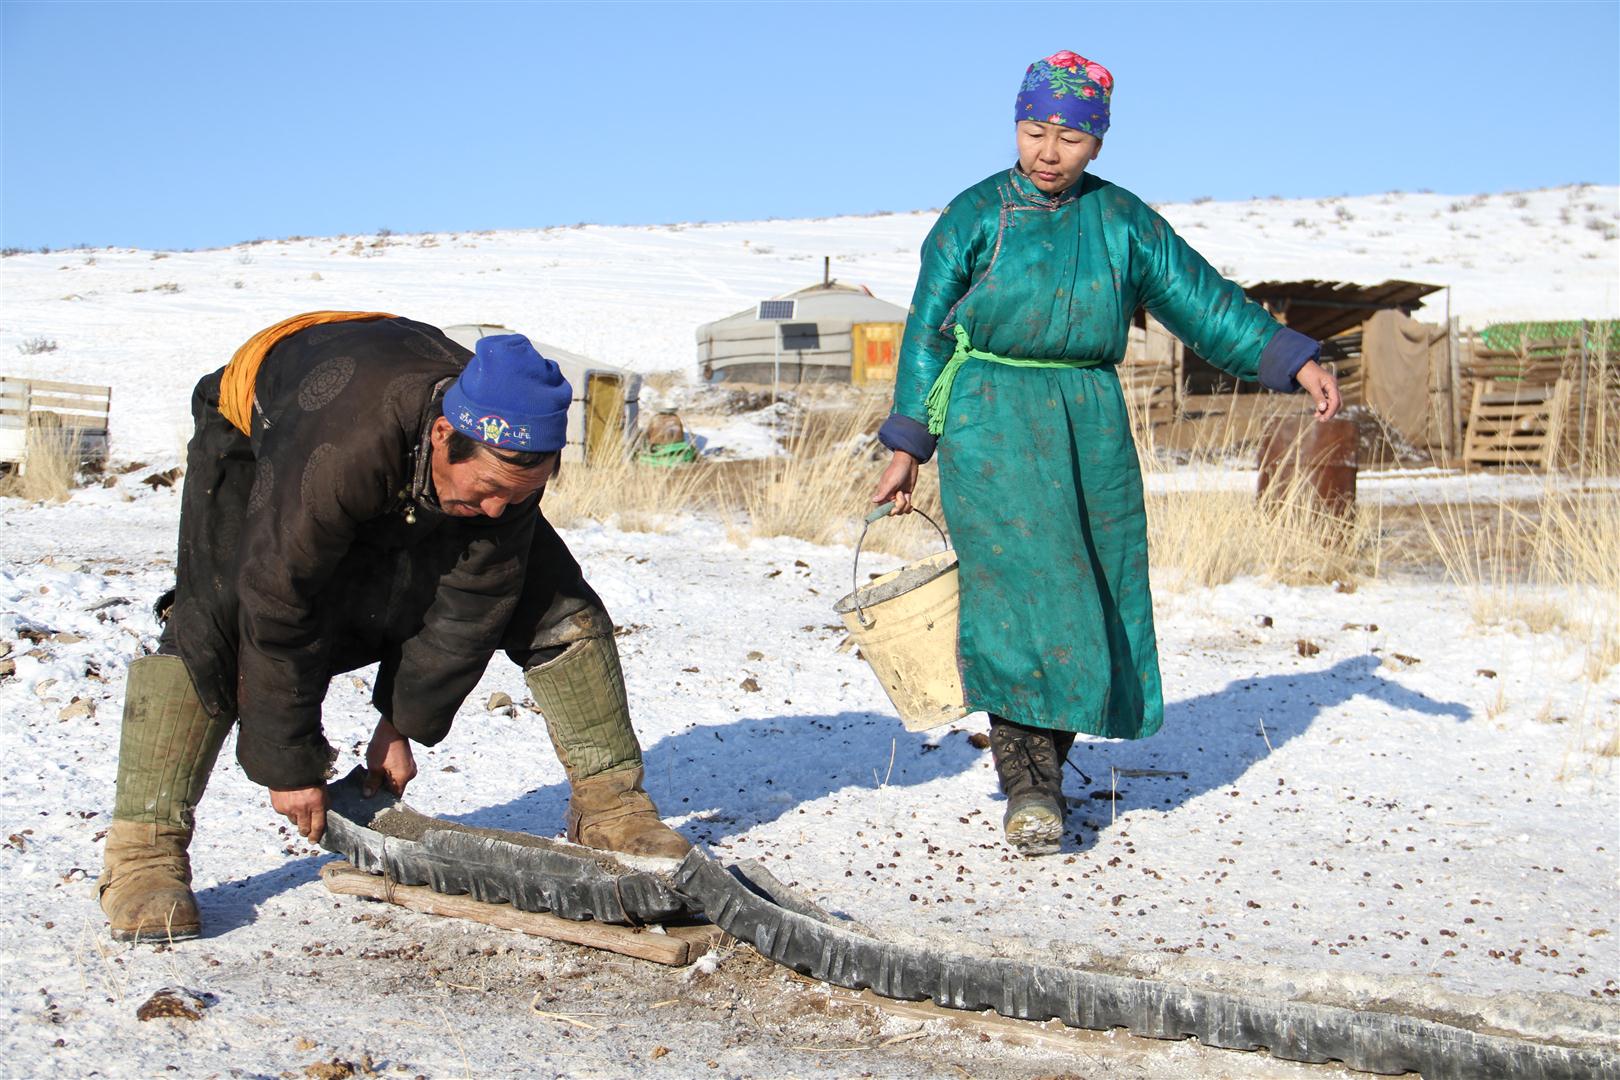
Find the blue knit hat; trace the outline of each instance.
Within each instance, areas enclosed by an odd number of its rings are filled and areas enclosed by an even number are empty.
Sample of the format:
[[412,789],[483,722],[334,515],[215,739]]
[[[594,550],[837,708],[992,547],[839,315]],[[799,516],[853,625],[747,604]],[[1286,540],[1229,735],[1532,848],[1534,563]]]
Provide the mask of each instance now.
[[573,397],[572,389],[555,362],[542,356],[523,334],[509,334],[479,338],[473,358],[444,395],[443,416],[459,431],[476,440],[504,449],[529,452],[551,452],[565,447],[568,410]]

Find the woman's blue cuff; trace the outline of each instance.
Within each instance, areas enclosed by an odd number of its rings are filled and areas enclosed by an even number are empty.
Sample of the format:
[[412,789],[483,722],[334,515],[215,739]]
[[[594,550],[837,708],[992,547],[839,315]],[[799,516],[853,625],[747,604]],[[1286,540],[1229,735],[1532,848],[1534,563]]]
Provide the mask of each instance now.
[[1321,345],[1315,340],[1286,326],[1280,328],[1263,349],[1259,367],[1259,382],[1267,388],[1279,392],[1290,392],[1300,389],[1295,377],[1306,363],[1318,359]]
[[897,413],[889,416],[879,429],[878,438],[888,449],[903,451],[914,457],[921,463],[931,459],[937,444],[937,437],[929,433],[927,425],[907,416]]

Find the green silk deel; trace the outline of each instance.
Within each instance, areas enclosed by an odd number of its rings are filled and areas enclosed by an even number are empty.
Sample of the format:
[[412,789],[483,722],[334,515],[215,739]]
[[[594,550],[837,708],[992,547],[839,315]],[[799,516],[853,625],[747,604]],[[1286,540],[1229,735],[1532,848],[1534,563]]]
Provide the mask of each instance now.
[[1126,406],[1115,368],[1124,355],[1131,318],[1144,307],[1199,355],[1237,377],[1256,379],[1262,352],[1280,325],[1178,237],[1163,219],[1128,191],[1090,175],[1061,195],[1047,196],[1015,169],[990,176],[952,201],[929,234],[898,364],[894,412],[927,425],[929,393],[941,384],[932,404],[944,507],[960,562],[961,602],[958,657],[968,705],[1026,724],[1109,737],[1142,738],[1162,725],[1163,702],[1153,621],[1142,483]]

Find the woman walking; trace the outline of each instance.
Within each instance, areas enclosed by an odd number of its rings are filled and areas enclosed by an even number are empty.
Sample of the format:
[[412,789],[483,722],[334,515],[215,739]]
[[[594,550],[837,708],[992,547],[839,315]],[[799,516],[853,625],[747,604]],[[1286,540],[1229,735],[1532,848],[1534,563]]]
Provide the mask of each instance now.
[[1196,353],[1224,371],[1279,391],[1308,390],[1323,421],[1337,414],[1341,400],[1334,380],[1317,362],[1319,343],[1280,324],[1215,271],[1136,195],[1087,173],[1108,128],[1113,78],[1103,66],[1064,50],[1028,66],[1014,115],[1018,162],[967,189],[947,206],[928,236],[899,360],[893,411],[878,434],[894,455],[872,498],[907,513],[919,466],[938,449],[942,500],[960,562],[961,602],[958,656],[968,707],[990,713],[992,753],[1007,807],[1003,823],[1008,842],[1027,855],[1056,852],[1063,832],[1062,764],[1077,734],[1142,739],[1160,729],[1163,707],[1148,577],[1147,535],[1140,472],[1116,365],[1124,357],[1130,320],[1144,307]]

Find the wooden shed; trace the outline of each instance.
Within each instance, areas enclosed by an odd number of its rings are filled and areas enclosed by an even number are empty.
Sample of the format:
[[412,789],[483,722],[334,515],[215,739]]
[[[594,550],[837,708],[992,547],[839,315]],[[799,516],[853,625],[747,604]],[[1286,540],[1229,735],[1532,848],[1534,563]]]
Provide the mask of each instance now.
[[[1411,313],[1443,286],[1392,280],[1376,285],[1314,280],[1264,282],[1244,287],[1248,296],[1266,307],[1281,322],[1323,343],[1322,362],[1337,375],[1347,405],[1364,405],[1413,446],[1444,454],[1454,453],[1459,426],[1454,342],[1447,326],[1418,322]],[[1238,381],[1188,349],[1150,316],[1138,311],[1119,375],[1140,417],[1148,422],[1220,420],[1238,434],[1250,433],[1272,417],[1302,411],[1300,398],[1268,393],[1257,383]]]

